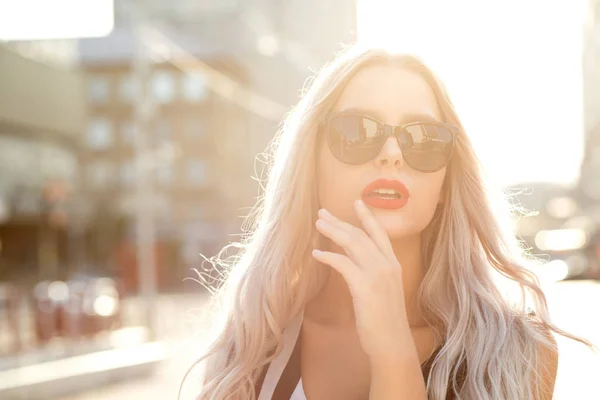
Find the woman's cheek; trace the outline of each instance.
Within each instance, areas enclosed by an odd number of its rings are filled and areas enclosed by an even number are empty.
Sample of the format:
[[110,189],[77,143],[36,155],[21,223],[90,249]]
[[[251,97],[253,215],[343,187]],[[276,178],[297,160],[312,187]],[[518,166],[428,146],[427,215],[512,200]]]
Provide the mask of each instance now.
[[355,187],[346,184],[341,180],[333,179],[320,186],[319,193],[319,207],[324,208],[331,212],[335,216],[345,221],[352,223],[357,223],[358,219],[355,213],[353,206],[354,201],[358,199],[360,191]]

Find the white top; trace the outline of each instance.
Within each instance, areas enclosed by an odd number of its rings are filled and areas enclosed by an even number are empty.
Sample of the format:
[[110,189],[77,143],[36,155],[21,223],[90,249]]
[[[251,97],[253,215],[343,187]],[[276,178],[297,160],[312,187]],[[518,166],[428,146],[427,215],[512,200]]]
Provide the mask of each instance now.
[[[277,385],[294,349],[299,336],[302,324],[304,311],[302,310],[285,330],[283,335],[284,345],[280,354],[273,360],[269,366],[259,395],[258,400],[271,400]],[[302,379],[301,378],[289,400],[307,400],[304,391],[302,383]]]
[[307,400],[306,397],[302,383],[302,379],[300,379],[295,389],[290,398],[290,400]]

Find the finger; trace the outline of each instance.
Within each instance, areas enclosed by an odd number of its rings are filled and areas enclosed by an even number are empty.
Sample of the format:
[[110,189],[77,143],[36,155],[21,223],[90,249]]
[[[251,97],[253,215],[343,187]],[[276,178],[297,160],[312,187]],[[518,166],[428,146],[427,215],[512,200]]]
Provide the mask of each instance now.
[[338,218],[329,212],[325,209],[320,209],[317,215],[327,223],[347,233],[350,238],[354,236],[359,237],[363,235],[368,238],[368,234],[358,227],[342,220]]
[[362,267],[368,267],[376,262],[375,257],[381,252],[368,236],[361,229],[352,230],[333,224],[329,221],[319,219],[316,224],[317,228],[320,232],[338,245],[353,259],[355,263]]
[[391,242],[387,233],[385,230],[377,220],[370,209],[366,206],[362,200],[357,200],[354,204],[355,211],[357,214],[362,224],[365,231],[381,251],[388,256],[395,256]]
[[329,265],[342,275],[350,287],[354,287],[359,282],[360,268],[346,256],[341,254],[314,249],[312,254],[315,259],[321,263]]
[[317,229],[324,235],[333,241],[345,250],[349,249],[351,244],[351,240],[350,233],[346,230],[331,221],[322,219],[318,219],[316,223]]
[[344,226],[344,224],[351,225],[346,223],[340,219],[336,217],[327,210],[323,208],[321,208],[318,212],[318,216],[326,221],[340,226]]
[[[373,243],[372,249],[377,249],[383,253],[387,257],[391,254],[393,255],[392,247],[386,232],[380,226],[378,222],[371,213],[371,219],[366,226],[373,232],[373,237],[365,228],[365,231],[336,217],[325,209],[321,209],[317,214],[328,223],[329,223],[345,231],[347,231],[350,236],[355,236],[359,237],[363,235],[371,240]],[[386,240],[388,243],[388,247],[386,247]],[[374,227],[370,226],[374,224],[376,225]],[[365,225],[365,222],[360,221]],[[370,213],[370,210],[366,211]]]

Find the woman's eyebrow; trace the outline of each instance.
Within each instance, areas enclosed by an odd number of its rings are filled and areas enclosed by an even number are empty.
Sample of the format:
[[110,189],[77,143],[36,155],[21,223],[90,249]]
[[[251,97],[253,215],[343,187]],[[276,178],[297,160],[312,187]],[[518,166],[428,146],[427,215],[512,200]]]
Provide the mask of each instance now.
[[[401,115],[400,125],[415,122],[434,122],[441,123],[441,121],[437,118],[431,114],[426,112],[420,113],[409,113]],[[384,119],[380,113],[377,110],[360,107],[352,106],[340,110],[339,113],[354,113],[363,115],[371,117],[377,120],[382,123]]]
[[401,119],[401,123],[403,124],[415,122],[435,122],[440,123],[441,121],[439,119],[432,115],[427,113],[411,113],[407,114],[404,114]]
[[364,108],[355,106],[351,106],[343,109],[338,112],[343,113],[354,113],[363,115],[371,117],[383,123],[384,118],[383,117],[379,112],[373,109]]

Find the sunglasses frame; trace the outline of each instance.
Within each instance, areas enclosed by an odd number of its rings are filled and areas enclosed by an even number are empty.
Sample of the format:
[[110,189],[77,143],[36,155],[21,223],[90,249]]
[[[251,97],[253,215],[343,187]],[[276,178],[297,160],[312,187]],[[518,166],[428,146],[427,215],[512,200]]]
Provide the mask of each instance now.
[[[328,146],[330,150],[332,145],[330,141],[331,135],[329,135],[331,122],[336,118],[347,115],[357,117],[362,117],[377,123],[383,133],[384,139],[381,146],[375,156],[380,152],[388,137],[393,137],[396,139],[401,151],[403,146],[400,140],[400,134],[395,132],[399,131],[410,136],[411,134],[405,130],[409,127],[423,124],[440,126],[449,130],[452,135],[451,148],[448,154],[446,162],[441,166],[434,170],[422,171],[413,167],[405,158],[405,160],[409,166],[417,171],[425,173],[431,173],[436,172],[447,166],[453,153],[455,141],[460,129],[454,125],[434,120],[428,121],[415,121],[396,126],[386,124],[369,115],[352,112],[332,112],[326,114],[320,124],[320,129],[326,128],[326,138]],[[367,162],[353,164],[340,160],[336,157],[341,162],[348,165],[359,165]]]

